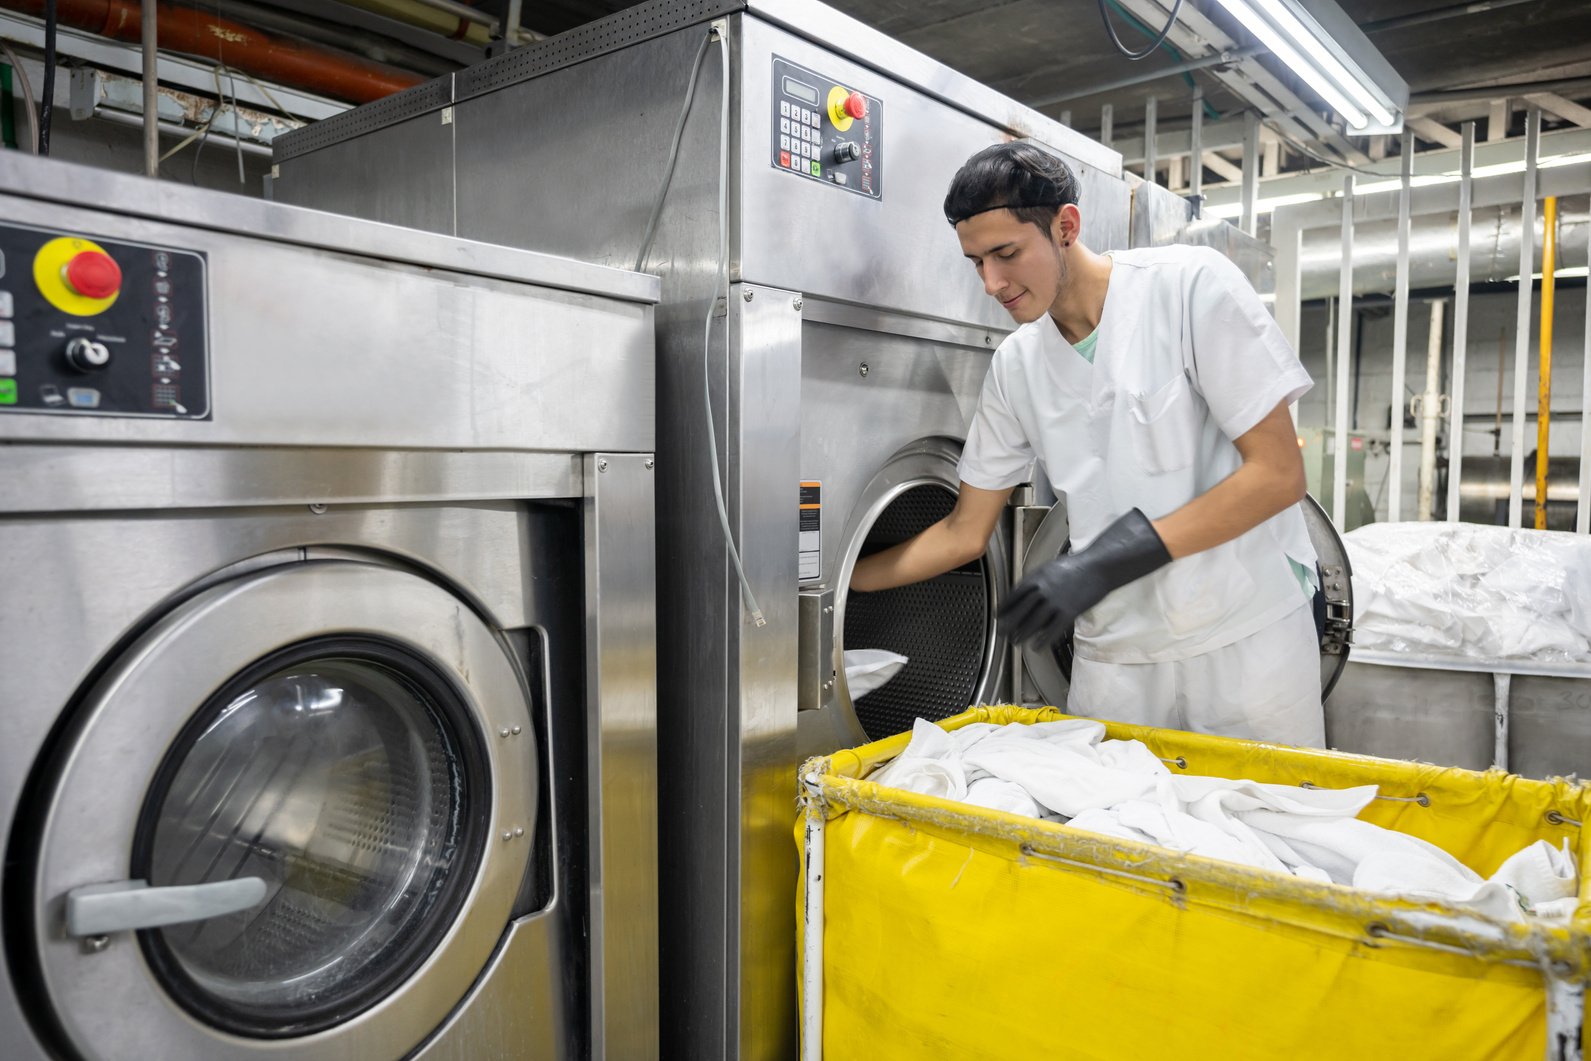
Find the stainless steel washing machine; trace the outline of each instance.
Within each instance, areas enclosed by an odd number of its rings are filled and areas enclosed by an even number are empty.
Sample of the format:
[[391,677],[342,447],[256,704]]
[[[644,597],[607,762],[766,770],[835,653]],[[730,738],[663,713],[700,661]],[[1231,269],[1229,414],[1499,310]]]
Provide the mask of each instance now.
[[653,475],[654,278],[9,154],[0,160],[0,489],[0,826],[4,831],[0,1053],[22,1059],[641,1058],[657,1055]]
[[[796,1054],[795,853],[789,834],[800,759],[1012,693],[1013,656],[992,620],[1028,539],[1005,527],[981,560],[924,585],[848,600],[844,590],[858,554],[924,527],[954,504],[957,455],[992,353],[1011,323],[983,290],[940,212],[953,173],[970,154],[999,141],[1025,137],[1068,159],[1080,177],[1086,242],[1105,249],[1130,245],[1134,194],[1118,153],[813,0],[654,0],[278,139],[273,194],[285,201],[607,263],[637,264],[663,279],[659,326],[659,470],[660,742],[670,772],[659,834],[673,870],[663,878],[664,1053],[684,1060],[790,1058]],[[900,648],[913,659],[889,686],[853,704],[840,662],[846,646]],[[715,496],[719,488],[749,593],[739,585]]]

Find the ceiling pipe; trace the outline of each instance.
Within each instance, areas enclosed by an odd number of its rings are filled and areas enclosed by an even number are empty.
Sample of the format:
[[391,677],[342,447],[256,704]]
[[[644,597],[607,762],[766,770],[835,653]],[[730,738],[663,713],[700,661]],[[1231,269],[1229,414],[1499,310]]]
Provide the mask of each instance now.
[[[1473,213],[1470,252],[1471,284],[1502,283],[1519,272],[1520,205],[1509,205],[1478,209]],[[1457,217],[1454,213],[1418,215],[1412,221],[1409,245],[1409,286],[1415,290],[1451,288],[1456,280]],[[1353,292],[1358,295],[1393,292],[1398,248],[1395,220],[1356,223],[1353,250]],[[1302,299],[1323,299],[1337,293],[1342,256],[1341,238],[1335,226],[1304,230],[1300,256]],[[1586,208],[1565,209],[1559,200],[1559,222],[1555,232],[1559,260],[1585,261],[1591,224]],[[1538,227],[1531,232],[1535,247],[1541,247],[1543,236]]]
[[[490,14],[451,0],[339,0],[343,4],[359,8],[483,48],[490,44],[498,32],[499,21]],[[520,28],[515,36],[514,44],[530,43],[540,36]]]
[[[318,46],[291,41],[195,9],[159,0],[156,9],[159,39],[164,50],[218,60],[241,71],[301,90],[355,103],[370,102],[422,82],[422,77]],[[138,0],[56,0],[59,22],[115,40],[131,43],[140,42],[142,14]],[[38,17],[44,12],[44,0],[0,0],[0,6]]]

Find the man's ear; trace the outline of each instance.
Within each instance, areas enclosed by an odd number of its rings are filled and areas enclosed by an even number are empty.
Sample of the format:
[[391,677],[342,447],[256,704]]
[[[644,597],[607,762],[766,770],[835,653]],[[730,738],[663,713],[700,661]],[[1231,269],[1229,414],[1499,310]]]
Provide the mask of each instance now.
[[1051,235],[1055,242],[1062,246],[1068,246],[1077,240],[1080,234],[1081,220],[1080,212],[1075,204],[1065,204],[1057,212],[1051,226]]

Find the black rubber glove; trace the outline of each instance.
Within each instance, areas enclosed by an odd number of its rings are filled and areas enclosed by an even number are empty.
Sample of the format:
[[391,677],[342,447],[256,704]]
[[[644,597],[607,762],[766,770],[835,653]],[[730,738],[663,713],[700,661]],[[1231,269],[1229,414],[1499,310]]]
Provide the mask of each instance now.
[[1115,590],[1146,575],[1171,562],[1171,556],[1147,517],[1135,507],[1113,522],[1086,547],[1046,563],[1015,586],[997,617],[1002,628],[1014,642],[1053,645],[1068,636],[1079,616]]

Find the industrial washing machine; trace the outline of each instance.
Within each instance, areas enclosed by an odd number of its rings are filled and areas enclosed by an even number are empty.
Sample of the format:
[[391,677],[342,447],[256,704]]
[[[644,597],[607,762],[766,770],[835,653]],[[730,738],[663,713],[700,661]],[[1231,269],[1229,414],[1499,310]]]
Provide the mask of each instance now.
[[0,618],[0,823],[4,833],[0,1051],[9,1060],[423,1059],[648,1057],[657,1056],[653,466],[654,277],[9,154],[0,163],[0,554],[7,558]]
[[[992,353],[1010,320],[984,292],[941,212],[953,172],[979,148],[1025,137],[1068,159],[1081,179],[1085,241],[1103,249],[1130,245],[1134,192],[1117,153],[813,0],[654,0],[287,135],[275,142],[272,192],[279,200],[659,273],[658,430],[659,742],[665,774],[659,836],[668,870],[662,881],[663,1056],[692,1060],[787,1058],[796,1054],[795,851],[789,832],[801,757],[1012,695],[1012,653],[992,621],[1032,531],[1004,527],[981,560],[924,585],[848,599],[844,590],[857,555],[925,527],[954,504],[958,451]],[[845,645],[899,648],[912,660],[885,688],[853,704],[840,666]]]

